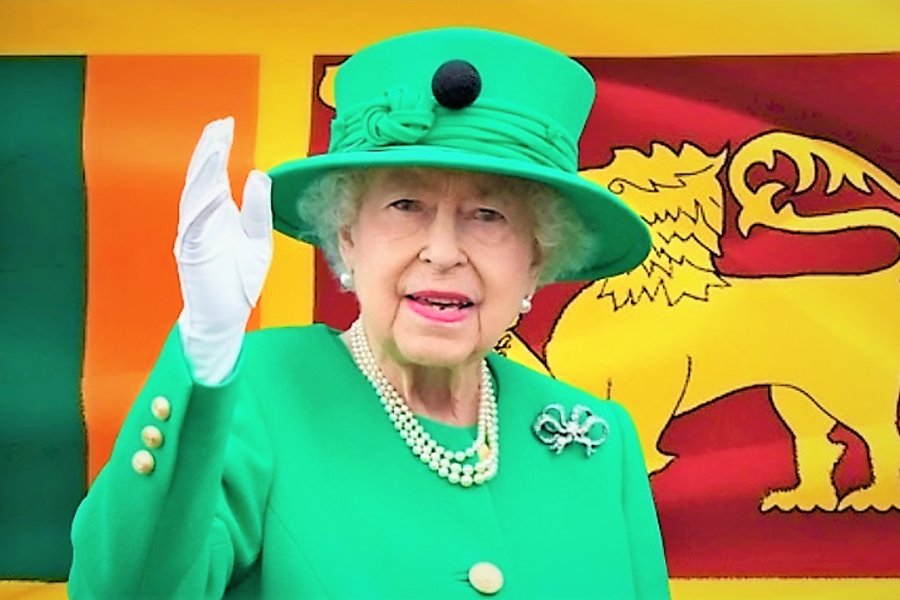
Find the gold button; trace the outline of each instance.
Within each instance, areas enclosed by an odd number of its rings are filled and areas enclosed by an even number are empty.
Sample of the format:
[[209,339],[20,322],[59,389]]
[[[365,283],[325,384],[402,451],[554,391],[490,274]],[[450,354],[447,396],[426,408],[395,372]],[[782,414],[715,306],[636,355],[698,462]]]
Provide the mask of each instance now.
[[158,396],[152,401],[151,410],[154,416],[161,421],[166,421],[169,417],[171,413],[171,406],[169,400],[162,396]]
[[161,446],[163,441],[163,437],[161,431],[156,427],[151,425],[143,428],[141,434],[142,439],[147,447],[152,448],[157,448]]
[[132,456],[132,465],[134,470],[138,473],[144,475],[150,474],[154,469],[155,465],[155,461],[151,453],[146,450],[139,450]]
[[502,573],[498,567],[491,563],[487,562],[479,562],[472,566],[468,573],[468,579],[473,588],[482,594],[491,595],[497,593],[501,588],[504,582]]

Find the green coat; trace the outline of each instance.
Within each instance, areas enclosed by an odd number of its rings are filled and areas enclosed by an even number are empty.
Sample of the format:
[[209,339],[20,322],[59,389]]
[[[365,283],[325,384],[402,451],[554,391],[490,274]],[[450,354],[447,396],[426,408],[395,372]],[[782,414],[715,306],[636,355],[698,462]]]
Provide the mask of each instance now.
[[[219,386],[207,387],[193,382],[175,330],[124,424],[111,457],[78,510],[73,525],[74,560],[68,588],[72,598],[152,599],[247,598],[261,599],[430,598],[480,598],[466,578],[471,565],[485,560],[500,568],[505,582],[497,598],[669,598],[668,582],[658,525],[638,440],[632,422],[623,409],[495,355],[487,357],[497,389],[500,436],[499,475],[487,484],[465,489],[442,480],[412,454],[392,426],[376,396],[335,331],[319,326],[265,330],[247,336],[236,372]],[[585,404],[609,423],[609,437],[589,459],[581,445],[571,445],[558,455],[537,440],[530,429],[537,414],[550,403]],[[145,447],[140,430],[156,424],[165,441],[154,451],[155,469],[145,476],[132,469],[132,455]],[[421,419],[437,442],[451,449],[466,447],[474,437],[474,427],[456,427]],[[171,415],[163,422],[152,413],[151,402],[160,395],[171,401]]]

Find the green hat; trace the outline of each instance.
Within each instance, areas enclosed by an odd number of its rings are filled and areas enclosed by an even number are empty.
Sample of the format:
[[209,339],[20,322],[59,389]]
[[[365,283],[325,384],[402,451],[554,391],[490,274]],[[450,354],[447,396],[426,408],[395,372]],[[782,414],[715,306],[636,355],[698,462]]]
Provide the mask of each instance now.
[[272,170],[274,227],[285,234],[321,246],[311,226],[298,216],[297,203],[303,191],[318,178],[332,170],[357,167],[433,167],[492,173],[539,181],[556,190],[572,206],[597,241],[587,261],[578,270],[561,273],[557,280],[589,280],[615,275],[638,266],[650,251],[650,233],[641,219],[612,193],[578,175],[578,141],[594,99],[595,87],[592,77],[579,63],[549,48],[515,36],[480,29],[454,28],[415,32],[386,40],[359,51],[342,64],[335,79],[336,117],[332,123],[328,153],[283,163]]

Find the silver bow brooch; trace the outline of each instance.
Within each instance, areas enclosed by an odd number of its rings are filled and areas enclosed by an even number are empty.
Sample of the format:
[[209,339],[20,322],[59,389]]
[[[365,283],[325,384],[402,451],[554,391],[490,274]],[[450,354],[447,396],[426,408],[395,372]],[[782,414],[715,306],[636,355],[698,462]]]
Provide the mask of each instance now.
[[532,427],[535,437],[559,455],[570,443],[578,443],[584,445],[588,457],[607,439],[609,432],[609,427],[606,421],[600,417],[593,414],[587,406],[577,405],[572,409],[570,418],[567,419],[565,408],[559,404],[552,404],[545,407],[538,415]]

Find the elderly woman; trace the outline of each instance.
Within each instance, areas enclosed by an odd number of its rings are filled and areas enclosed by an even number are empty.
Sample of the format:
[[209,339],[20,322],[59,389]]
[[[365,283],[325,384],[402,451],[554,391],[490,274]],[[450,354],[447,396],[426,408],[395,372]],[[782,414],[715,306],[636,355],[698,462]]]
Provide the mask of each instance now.
[[657,520],[635,430],[624,410],[497,356],[490,351],[544,282],[611,276],[638,265],[650,248],[646,228],[616,197],[578,177],[576,144],[593,99],[593,80],[577,63],[545,47],[507,35],[472,29],[447,29],[400,36],[363,50],[342,65],[336,84],[337,111],[329,153],[284,164],[270,172],[275,228],[323,248],[344,287],[358,297],[361,318],[343,334],[321,325],[243,333],[252,305],[257,301],[271,254],[270,177],[255,171],[248,180],[241,212],[231,200],[225,170],[233,130],[230,119],[207,126],[189,167],[175,249],[185,308],[121,431],[112,456],[78,511],[73,527],[74,558],[69,587],[72,598],[470,598],[492,594],[509,598],[668,598],[669,590]]

